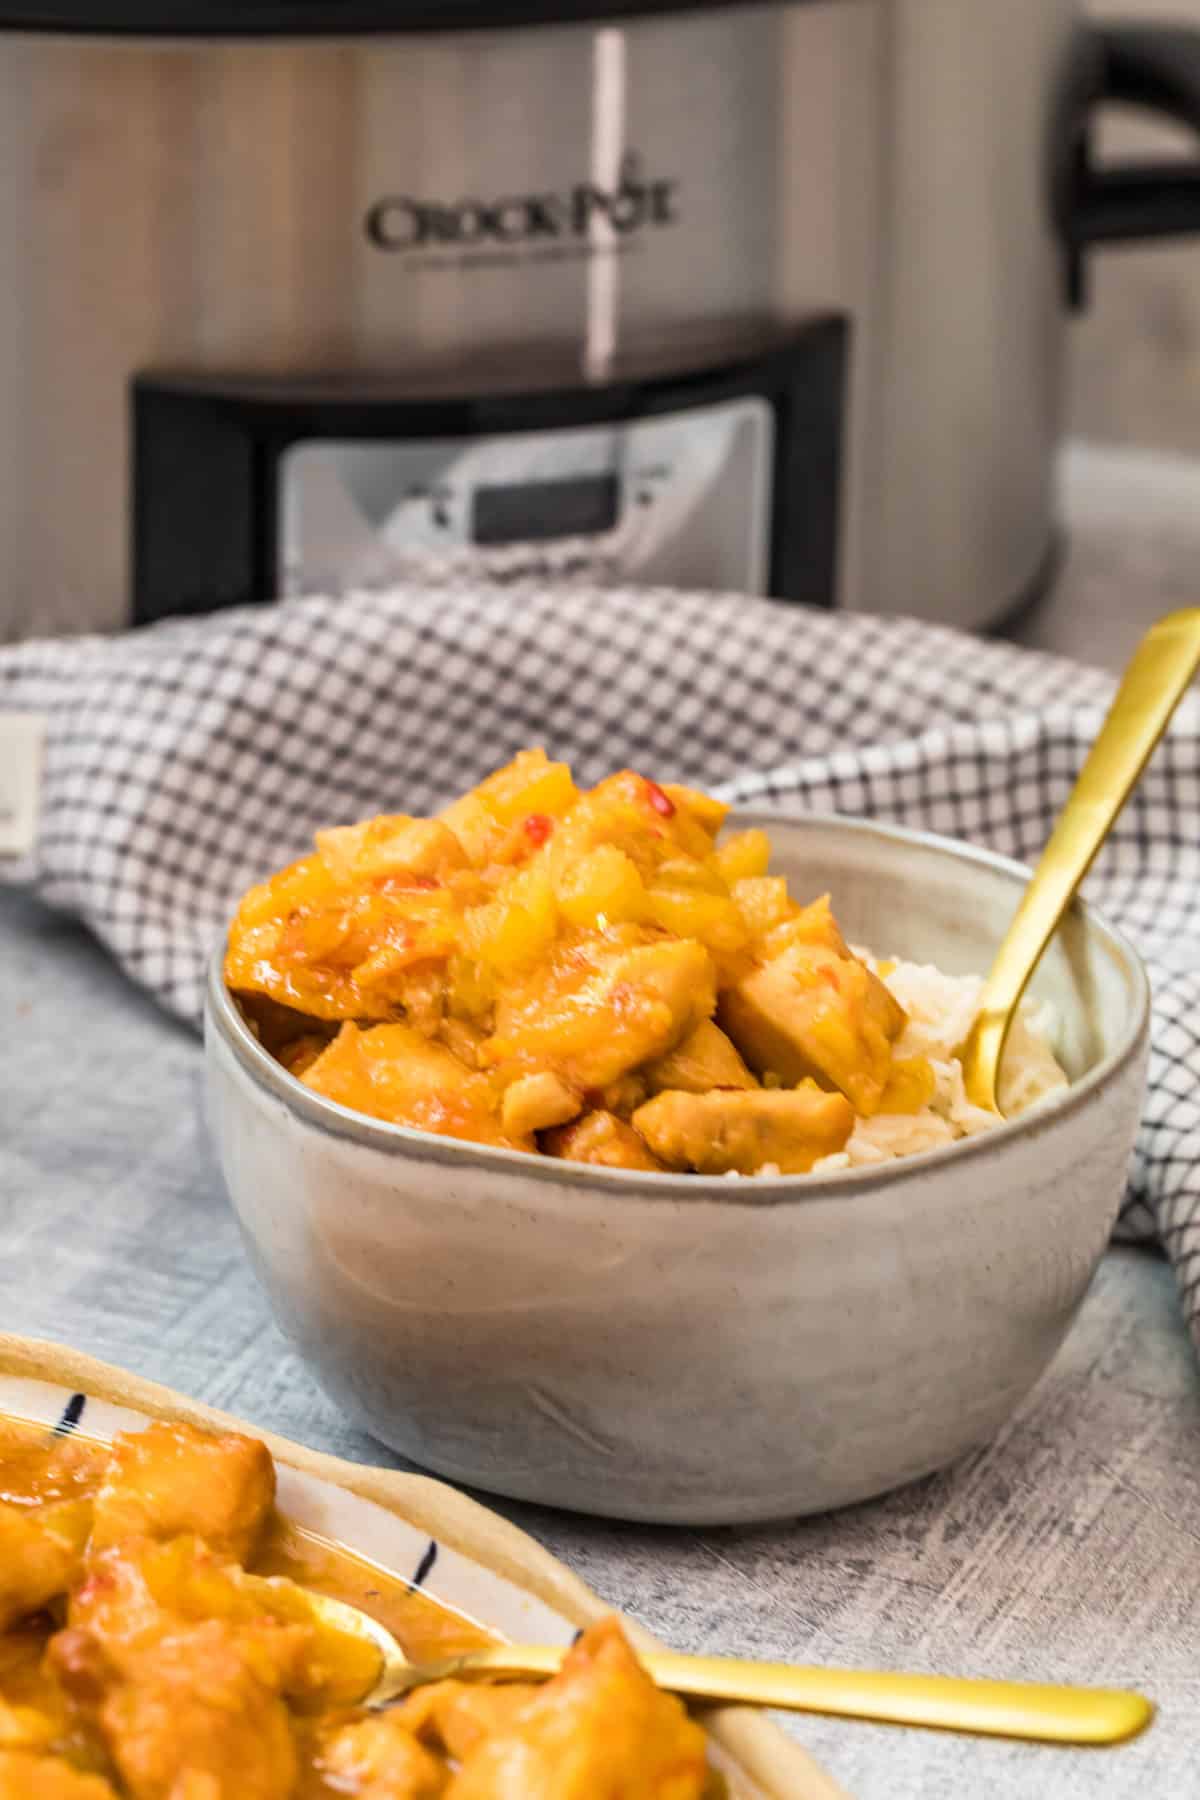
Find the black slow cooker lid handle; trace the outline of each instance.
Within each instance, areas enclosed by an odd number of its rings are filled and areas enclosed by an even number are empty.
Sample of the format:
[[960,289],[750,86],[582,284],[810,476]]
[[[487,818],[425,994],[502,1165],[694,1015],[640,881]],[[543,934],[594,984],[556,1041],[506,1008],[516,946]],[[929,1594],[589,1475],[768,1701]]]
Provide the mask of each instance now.
[[422,31],[437,32],[624,20],[633,16],[704,10],[717,6],[761,4],[761,0],[0,0],[0,30],[13,30],[148,37],[195,37],[354,36]]
[[1072,305],[1081,305],[1085,297],[1085,251],[1106,244],[1200,234],[1200,148],[1193,157],[1122,163],[1096,163],[1091,136],[1097,106],[1106,104],[1124,105],[1155,113],[1200,132],[1200,31],[1180,25],[1113,21],[1081,28],[1062,84],[1052,130],[1052,177],[1056,220],[1068,251],[1068,292]]

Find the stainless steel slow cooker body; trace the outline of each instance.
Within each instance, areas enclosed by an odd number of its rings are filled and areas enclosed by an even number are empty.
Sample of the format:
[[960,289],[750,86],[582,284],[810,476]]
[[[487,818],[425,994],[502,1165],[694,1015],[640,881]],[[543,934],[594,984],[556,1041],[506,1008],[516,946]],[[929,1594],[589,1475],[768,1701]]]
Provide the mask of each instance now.
[[[1050,543],[1066,282],[1087,231],[1076,217],[1089,104],[1105,93],[1106,70],[1081,55],[1074,0],[790,0],[775,4],[654,10],[618,3],[607,21],[575,17],[587,8],[304,4],[74,6],[70,0],[28,0],[0,13],[0,335],[0,636],[112,629],[129,620],[137,534],[175,455],[169,438],[133,447],[134,383],[168,378],[207,394],[304,394],[308,417],[353,395],[493,397],[518,388],[622,395],[628,371],[694,379],[829,316],[846,324],[838,573],[821,599],[975,625],[1006,612],[1035,580]],[[236,532],[281,503],[245,446],[237,499],[195,497],[213,535]],[[806,432],[783,409],[768,444],[777,468],[804,461]],[[1187,115],[1193,89],[1181,93],[1131,96]],[[1146,194],[1117,220],[1114,236],[1146,225]],[[1192,228],[1187,196],[1158,229]],[[431,11],[462,29],[429,30]],[[483,13],[515,21],[478,30]]]

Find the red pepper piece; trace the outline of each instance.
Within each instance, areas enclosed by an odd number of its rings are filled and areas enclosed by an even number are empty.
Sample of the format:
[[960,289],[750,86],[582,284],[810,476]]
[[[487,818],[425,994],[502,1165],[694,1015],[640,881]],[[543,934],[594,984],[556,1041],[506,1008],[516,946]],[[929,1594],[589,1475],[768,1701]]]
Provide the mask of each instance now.
[[524,821],[523,828],[526,835],[535,846],[542,846],[553,833],[555,821],[546,814],[535,813],[528,816]]

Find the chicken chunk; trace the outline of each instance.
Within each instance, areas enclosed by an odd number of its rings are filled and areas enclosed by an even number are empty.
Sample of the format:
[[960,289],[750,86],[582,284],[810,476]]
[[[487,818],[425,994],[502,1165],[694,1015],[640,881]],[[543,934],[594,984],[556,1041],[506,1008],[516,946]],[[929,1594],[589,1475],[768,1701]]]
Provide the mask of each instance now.
[[715,974],[711,957],[701,944],[688,940],[665,940],[612,949],[608,945],[566,952],[551,972],[543,972],[536,982],[506,988],[497,1002],[494,1035],[485,1049],[497,1064],[512,1060],[554,1069],[568,1084],[580,1090],[604,1088],[648,1059],[663,1056],[712,1012],[715,1001]]
[[701,1093],[714,1089],[753,1090],[759,1085],[729,1037],[711,1020],[705,1020],[667,1056],[648,1065],[644,1072],[651,1092],[670,1090]]
[[650,1171],[660,1171],[663,1167],[634,1128],[611,1112],[598,1109],[589,1112],[575,1122],[544,1134],[540,1142],[545,1153],[565,1160],[605,1167]]
[[600,1795],[620,1796],[622,1800],[700,1800],[707,1781],[705,1735],[676,1698],[660,1691],[641,1668],[615,1620],[605,1620],[590,1629],[568,1655],[562,1670],[515,1713],[509,1725],[490,1734],[463,1761],[447,1790],[447,1800],[596,1800]]
[[242,996],[260,996],[319,1021],[392,1018],[404,1003],[415,971],[443,964],[457,945],[461,916],[460,896],[453,886],[422,875],[377,877],[354,886],[334,875],[319,855],[298,862],[247,894],[231,926],[225,960],[225,977],[230,989]]
[[[142,1538],[90,1555],[86,1579],[71,1597],[69,1625],[103,1647],[110,1662],[123,1667],[127,1656],[159,1633],[209,1617],[248,1637],[260,1658],[275,1643],[284,1645],[283,1692],[307,1711],[316,1706],[354,1703],[370,1688],[377,1672],[377,1653],[358,1633],[343,1631],[313,1615],[306,1592],[285,1577],[261,1577],[215,1555],[201,1540],[189,1535],[162,1542]],[[278,1635],[282,1628],[300,1627],[302,1637]]]
[[95,1551],[137,1536],[164,1539],[192,1532],[212,1548],[244,1563],[260,1538],[275,1499],[275,1473],[270,1453],[261,1441],[236,1433],[216,1434],[185,1424],[157,1422],[134,1433],[120,1433],[114,1438],[106,1474],[96,1496],[91,1546]]
[[328,1046],[329,1038],[313,1033],[306,1033],[284,1043],[276,1053],[277,1059],[288,1072],[297,1077],[302,1077]]
[[323,1733],[317,1747],[314,1765],[325,1786],[336,1792],[357,1796],[359,1800],[440,1800],[450,1776],[443,1762],[423,1746],[393,1711],[354,1719]]
[[[27,1508],[0,1502],[0,1631],[5,1631],[20,1617],[39,1610],[66,1592],[81,1567],[81,1543],[70,1532],[55,1528],[55,1519],[63,1513],[63,1507]],[[74,1517],[74,1510],[68,1502],[68,1510]]]
[[15,1751],[0,1750],[0,1800],[117,1800],[116,1791],[104,1777],[78,1771],[60,1759],[33,1755]]
[[718,1018],[754,1070],[761,1074],[771,1071],[788,1087],[808,1077],[845,1095],[861,1116],[877,1112],[888,1082],[892,1044],[906,1024],[903,1010],[881,981],[857,958],[840,956],[825,947],[798,942],[742,978],[722,995]]
[[514,1682],[499,1684],[475,1683],[448,1679],[417,1689],[394,1716],[414,1738],[460,1763],[488,1737],[498,1731],[510,1729],[518,1715],[539,1692],[536,1684]]
[[426,1038],[411,1026],[397,1023],[374,1026],[364,1031],[349,1023],[302,1077],[304,1084],[341,1104],[377,1118],[444,1135],[514,1149],[532,1148],[530,1136],[505,1130],[499,1114],[499,1094],[489,1077],[467,1067],[447,1048]]
[[311,1622],[292,1622],[275,1596],[275,1584],[244,1574],[237,1564],[222,1563],[198,1538],[164,1541],[142,1538],[91,1555],[85,1582],[72,1595],[66,1628],[51,1639],[45,1659],[81,1728],[103,1744],[131,1800],[176,1800],[193,1791],[204,1800],[284,1800],[293,1793],[299,1766],[285,1696],[304,1693],[313,1682],[316,1630]]
[[734,1171],[750,1175],[769,1164],[786,1173],[806,1173],[818,1159],[842,1149],[854,1125],[854,1110],[843,1096],[824,1092],[811,1083],[793,1090],[713,1091],[706,1093],[663,1092],[634,1113],[633,1125],[657,1157],[670,1168],[714,1175]]
[[187,1781],[208,1800],[289,1800],[298,1779],[299,1762],[281,1690],[306,1650],[305,1630],[267,1622],[256,1630],[209,1618],[193,1625],[174,1620],[118,1645],[80,1628],[69,1628],[52,1639],[49,1654],[64,1688],[95,1726],[131,1800],[175,1800]]
[[[176,1544],[189,1543],[212,1563],[212,1555],[195,1539],[177,1539],[161,1546],[152,1539],[140,1539],[89,1554],[85,1579],[72,1591],[67,1616],[69,1629],[76,1634],[76,1650],[82,1641],[80,1633],[119,1662],[124,1645],[138,1642],[163,1627],[164,1618],[171,1610]],[[54,1639],[50,1661],[52,1665],[67,1639]],[[158,1561],[165,1552],[166,1568]]]
[[512,1136],[522,1136],[564,1124],[579,1114],[583,1103],[580,1094],[551,1071],[542,1071],[520,1077],[506,1089],[503,1096],[501,1114],[504,1129]]

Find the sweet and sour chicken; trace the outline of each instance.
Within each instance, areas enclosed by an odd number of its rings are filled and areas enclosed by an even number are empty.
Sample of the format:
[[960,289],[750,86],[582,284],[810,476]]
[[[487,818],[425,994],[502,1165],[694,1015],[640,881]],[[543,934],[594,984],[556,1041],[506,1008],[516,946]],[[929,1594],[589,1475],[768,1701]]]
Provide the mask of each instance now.
[[717,840],[728,808],[700,792],[622,771],[581,792],[566,766],[530,749],[430,820],[390,815],[317,833],[314,852],[245,895],[228,938],[225,979],[264,1045],[311,1090],[372,1117],[476,1142],[617,1168],[715,1173],[802,1172],[843,1148],[858,1118],[920,1109],[930,1093],[929,1072],[894,1054],[907,1017],[883,981],[844,941],[825,895],[802,905],[770,868],[771,842],[754,828]]
[[5,1608],[0,1636],[0,1800],[332,1800],[333,1795],[381,1800],[700,1800],[718,1791],[707,1763],[705,1733],[643,1671],[615,1619],[603,1620],[582,1636],[550,1682],[485,1686],[442,1681],[377,1714],[355,1707],[375,1677],[375,1653],[359,1639],[317,1622],[298,1581],[369,1607],[416,1658],[486,1641],[477,1629],[331,1548],[303,1543],[274,1513],[274,1469],[265,1447],[251,1438],[162,1423],[116,1438],[111,1448],[22,1435],[0,1423],[0,1483],[7,1533],[0,1554]]

